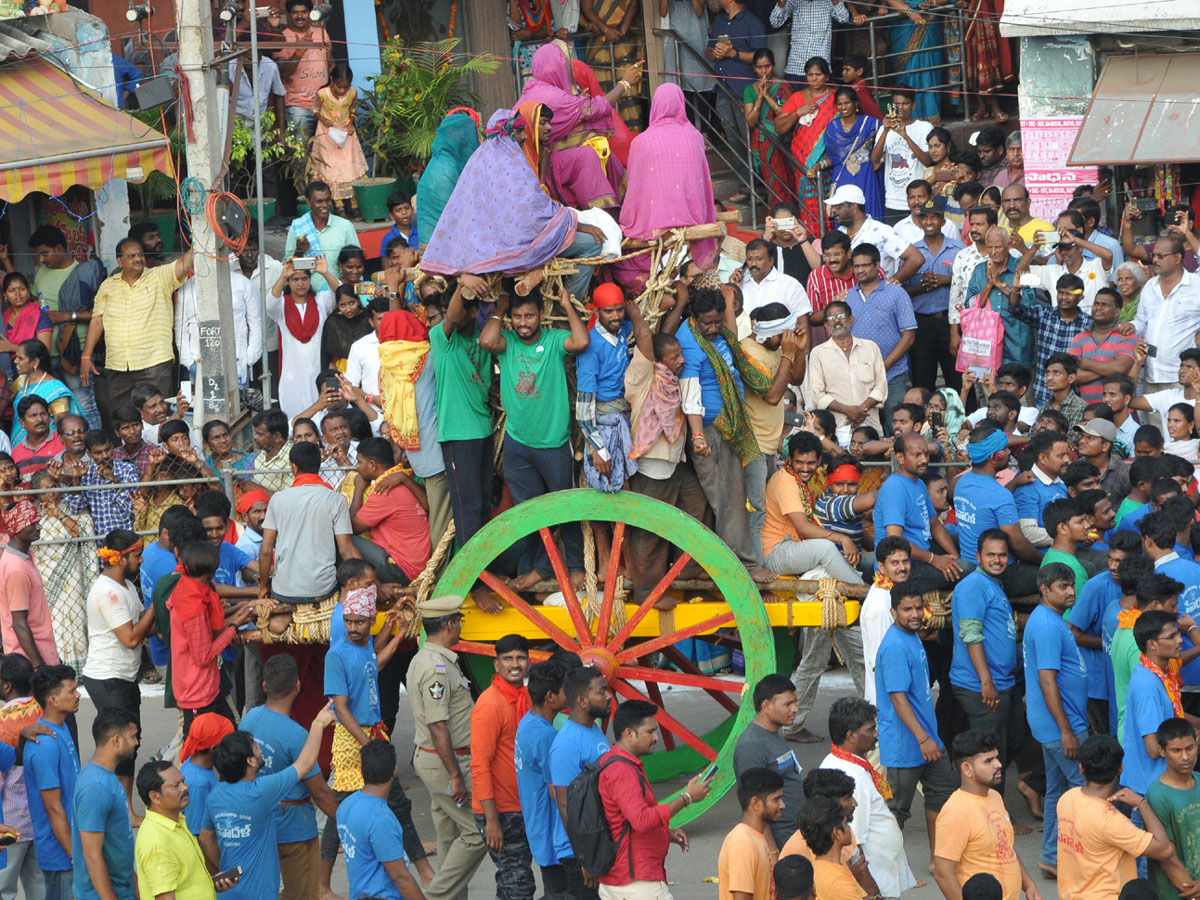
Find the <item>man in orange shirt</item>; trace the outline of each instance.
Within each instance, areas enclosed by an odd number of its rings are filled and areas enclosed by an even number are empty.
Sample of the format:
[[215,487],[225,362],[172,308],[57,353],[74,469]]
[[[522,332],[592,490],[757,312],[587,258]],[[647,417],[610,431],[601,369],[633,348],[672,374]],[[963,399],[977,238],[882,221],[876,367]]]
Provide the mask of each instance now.
[[[1174,848],[1157,816],[1145,798],[1128,788],[1118,788],[1124,753],[1117,739],[1105,735],[1092,735],[1079,748],[1079,762],[1086,784],[1063,793],[1058,805],[1058,895],[1061,900],[1117,900],[1123,885],[1137,877],[1136,858],[1143,855],[1160,862],[1163,871],[1183,896],[1191,896],[1197,887],[1176,856]],[[1140,829],[1114,807],[1115,802],[1127,803],[1142,815],[1146,830]]]
[[961,786],[951,796],[938,814],[933,862],[935,879],[947,900],[963,900],[963,885],[976,873],[989,873],[998,879],[1003,889],[1003,900],[1016,900],[1023,890],[1028,900],[1041,900],[1040,893],[1015,851],[1013,826],[996,787],[1002,783],[1003,765],[1000,761],[997,736],[992,732],[969,730],[956,736],[952,744],[952,756],[961,776]]
[[496,641],[495,674],[491,685],[481,693],[471,713],[471,773],[473,785],[471,801],[476,823],[483,832],[489,853],[496,867],[497,900],[532,900],[536,889],[532,868],[532,858],[524,823],[514,760],[515,740],[518,723],[530,707],[530,699],[523,683],[529,668],[528,640],[521,635],[509,634]]
[[853,837],[840,801],[835,798],[817,795],[809,798],[797,815],[797,823],[814,855],[813,864],[815,893],[819,900],[861,900],[867,895],[841,856]]
[[[850,828],[858,805],[854,795],[856,785],[854,779],[840,769],[818,768],[808,772],[803,781],[803,790],[807,798],[819,796],[833,797],[841,803],[848,828]],[[883,896],[869,869],[866,858],[859,848],[855,834],[851,828],[850,840],[843,849],[840,862],[846,863],[867,896]],[[781,859],[798,853],[811,861],[815,858],[802,832],[798,829],[780,850],[779,855]]]
[[747,769],[738,777],[736,794],[743,813],[742,819],[724,839],[718,858],[719,900],[769,900],[771,889],[771,870],[770,850],[764,832],[784,811],[783,780],[778,772],[759,767]]

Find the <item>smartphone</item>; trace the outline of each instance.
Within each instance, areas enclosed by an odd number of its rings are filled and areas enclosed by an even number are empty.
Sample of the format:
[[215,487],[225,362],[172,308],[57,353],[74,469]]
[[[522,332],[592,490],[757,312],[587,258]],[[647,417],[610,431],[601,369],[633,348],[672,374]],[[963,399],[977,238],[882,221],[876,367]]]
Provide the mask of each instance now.
[[982,381],[989,374],[990,370],[989,368],[981,366],[968,366],[967,370],[976,376],[976,378]]
[[184,401],[191,405],[193,401],[193,388],[192,383],[188,380],[183,380],[180,384],[179,394],[181,395]]
[[228,879],[231,880],[240,878],[243,873],[242,865],[216,873],[213,877],[214,884],[219,881]]
[[702,776],[701,780],[705,783],[709,783],[714,778],[718,768],[717,764],[713,763],[709,768]]
[[1027,272],[1020,277],[1019,286],[1024,287],[1031,287],[1035,288],[1041,286],[1041,280],[1035,273]]
[[849,858],[848,864],[852,866],[857,865],[862,859],[864,854],[863,853],[861,845],[859,845],[850,859]]
[[1151,345],[1147,344],[1147,357],[1157,357],[1157,348],[1155,345]]
[[795,228],[796,222],[795,217],[788,217],[775,220],[775,226],[777,231],[789,231]]
[[1039,231],[1035,233],[1035,243],[1039,235],[1041,238],[1043,245],[1048,247],[1055,245],[1059,242],[1059,235],[1057,231]]
[[338,378],[335,376],[327,376],[323,383],[326,390],[340,391],[340,384]]
[[731,37],[727,34],[723,34],[718,36],[718,43],[731,43]]
[[7,834],[0,834],[0,847],[4,847],[12,844],[17,841],[17,836],[5,833]]
[[294,270],[299,271],[312,271],[315,267],[316,257],[297,257],[292,260]]
[[935,429],[943,427],[944,421],[942,412],[931,412],[929,415],[929,420],[931,427]]

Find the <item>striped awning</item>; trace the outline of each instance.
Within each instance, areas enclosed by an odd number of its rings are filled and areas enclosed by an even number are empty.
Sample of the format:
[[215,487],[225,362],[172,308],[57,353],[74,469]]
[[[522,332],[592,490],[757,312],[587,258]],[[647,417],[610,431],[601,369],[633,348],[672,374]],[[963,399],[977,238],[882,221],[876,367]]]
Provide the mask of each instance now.
[[103,187],[113,178],[126,178],[137,183],[152,171],[173,172],[167,137],[111,105],[45,60],[35,59],[0,70],[0,200],[16,203],[35,190],[57,196],[76,184],[95,190]]

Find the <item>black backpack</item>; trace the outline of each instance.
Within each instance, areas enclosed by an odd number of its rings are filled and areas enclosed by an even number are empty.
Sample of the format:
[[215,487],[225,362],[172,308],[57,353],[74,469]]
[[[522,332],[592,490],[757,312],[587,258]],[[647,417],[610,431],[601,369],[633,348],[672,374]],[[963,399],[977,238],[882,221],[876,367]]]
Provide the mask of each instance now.
[[[577,860],[584,869],[596,876],[607,874],[615,863],[620,845],[633,828],[627,821],[614,842],[606,817],[599,789],[599,775],[609,766],[618,762],[634,767],[632,762],[620,756],[614,756],[603,763],[591,762],[586,764],[583,771],[573,779],[567,789],[567,818],[565,827]],[[638,776],[644,790],[649,787],[638,770]],[[632,851],[630,852],[630,877],[633,873]]]

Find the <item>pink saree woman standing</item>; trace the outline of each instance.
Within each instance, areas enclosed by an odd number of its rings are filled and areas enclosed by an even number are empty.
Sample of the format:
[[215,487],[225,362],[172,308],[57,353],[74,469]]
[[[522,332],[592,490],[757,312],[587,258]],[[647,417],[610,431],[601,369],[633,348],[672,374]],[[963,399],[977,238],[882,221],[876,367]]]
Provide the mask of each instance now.
[[519,103],[532,102],[544,104],[552,111],[553,127],[545,149],[550,153],[547,187],[555,198],[567,206],[577,209],[618,207],[624,195],[624,167],[610,148],[609,141],[613,134],[611,104],[605,96],[591,97],[577,88],[565,44],[555,41],[540,48],[532,58],[532,78],[526,82]]
[[[678,85],[667,83],[656,89],[651,105],[649,127],[633,139],[629,153],[628,192],[619,218],[623,236],[641,240],[653,240],[671,228],[715,222],[715,211],[712,183],[702,135],[688,120],[683,92]],[[641,254],[613,264],[615,278],[628,290],[641,290],[649,274],[650,254]],[[688,255],[704,271],[711,269],[716,261],[718,242],[714,239],[691,242]]]

